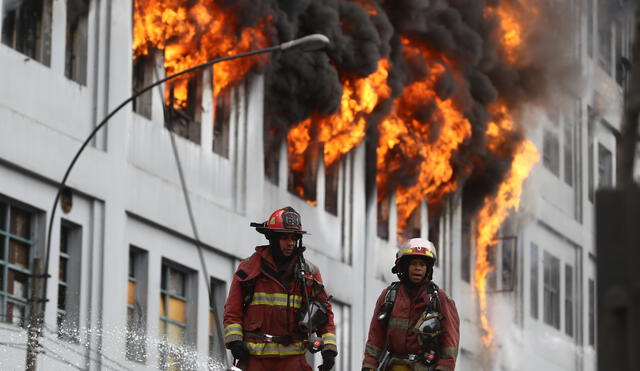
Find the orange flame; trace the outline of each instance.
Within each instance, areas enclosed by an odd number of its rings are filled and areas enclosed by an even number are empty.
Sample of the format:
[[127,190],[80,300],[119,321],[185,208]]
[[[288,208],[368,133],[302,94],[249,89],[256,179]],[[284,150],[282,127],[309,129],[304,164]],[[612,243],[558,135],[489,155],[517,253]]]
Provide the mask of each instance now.
[[[396,189],[396,199],[398,218],[397,227],[398,237],[405,228],[411,215],[419,204],[429,195],[428,202],[433,205],[438,204],[444,196],[456,190],[457,184],[451,160],[457,150],[471,135],[471,125],[451,99],[443,100],[438,97],[435,91],[437,79],[446,72],[442,56],[434,56],[429,50],[413,45],[409,39],[403,39],[405,55],[423,58],[428,62],[430,69],[428,78],[424,81],[415,82],[405,88],[400,98],[395,101],[392,113],[379,124],[379,140],[377,150],[377,174],[378,202],[387,196],[394,173],[407,161],[416,162],[415,171],[412,175],[417,180],[411,185],[399,185]],[[414,117],[417,111],[424,108],[425,102],[433,102],[434,110],[427,122],[421,122]],[[437,132],[432,132],[432,128],[438,126]]]
[[[149,54],[153,49],[164,50],[164,58],[166,75],[173,74],[215,58],[233,55],[264,47],[269,43],[264,32],[269,19],[265,19],[254,28],[244,28],[239,32],[231,9],[223,10],[212,0],[202,0],[191,6],[186,5],[184,1],[178,0],[161,1],[153,0],[134,0],[133,48],[134,58]],[[219,64],[213,71],[214,89],[214,96],[227,87],[242,80],[247,73],[257,64],[266,64],[266,58],[244,58]],[[166,83],[165,96],[166,103],[178,108],[186,107],[188,96],[188,83],[191,76],[182,76]]]
[[[517,210],[519,206],[523,182],[528,176],[534,164],[539,161],[539,154],[533,142],[526,140],[519,143],[510,169],[495,195],[485,198],[483,207],[479,212],[477,218],[476,253],[476,264],[474,285],[479,304],[481,326],[483,330],[482,340],[485,346],[489,348],[492,344],[494,335],[488,320],[487,285],[487,275],[494,270],[488,259],[488,248],[496,244],[495,237],[502,224],[512,209]],[[511,130],[513,126],[513,122],[506,111],[505,106],[498,106],[497,110],[501,113],[498,120],[490,123],[486,133],[488,138],[488,148],[498,149],[501,141],[504,141],[504,134]]]
[[[389,98],[391,90],[387,84],[387,80],[389,68],[389,63],[387,59],[381,59],[378,64],[378,68],[376,72],[364,78],[343,81],[343,90],[340,108],[340,112],[330,116],[313,119],[308,119],[292,127],[288,134],[288,153],[291,170],[298,173],[303,173],[305,162],[304,155],[311,143],[312,133],[317,131],[318,135],[313,135],[314,139],[323,144],[325,166],[329,166],[360,143],[366,134],[366,119],[380,101]],[[304,196],[298,188],[298,195]]]
[[518,2],[517,4],[509,1],[502,1],[498,7],[487,7],[485,15],[489,17],[496,17],[499,22],[499,39],[502,50],[507,61],[511,64],[516,64],[523,59],[523,48],[525,40],[528,36],[527,30],[537,21],[540,11],[533,2]]

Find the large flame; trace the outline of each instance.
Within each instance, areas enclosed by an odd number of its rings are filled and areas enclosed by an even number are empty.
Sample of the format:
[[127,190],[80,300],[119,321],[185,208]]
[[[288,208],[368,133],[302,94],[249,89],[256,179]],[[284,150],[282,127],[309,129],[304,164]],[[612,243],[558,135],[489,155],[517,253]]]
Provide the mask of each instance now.
[[[390,97],[391,90],[387,84],[389,69],[389,62],[385,58],[379,61],[377,71],[365,78],[344,80],[340,109],[338,113],[326,117],[312,118],[307,119],[291,128],[288,134],[288,146],[289,164],[292,171],[300,174],[304,172],[305,160],[304,156],[312,141],[312,138],[323,145],[324,161],[326,166],[330,166],[343,155],[347,153],[361,142],[365,136],[367,115],[371,113],[379,102]],[[296,192],[304,198],[304,193],[301,187],[296,187]],[[312,132],[318,134],[312,136]]]
[[[488,320],[487,285],[487,275],[495,269],[490,264],[488,258],[488,249],[496,243],[495,236],[511,210],[517,210],[519,206],[523,182],[528,176],[533,166],[539,159],[539,154],[533,142],[526,140],[518,144],[510,169],[495,195],[485,198],[483,206],[477,216],[476,255],[476,264],[474,285],[479,304],[481,326],[483,331],[482,340],[486,347],[491,347],[494,335]],[[501,145],[513,127],[513,122],[506,111],[504,106],[498,106],[497,110],[501,113],[498,120],[491,122],[487,129],[488,147],[494,151],[498,151]]]
[[[203,0],[192,2],[177,0],[160,1],[154,0],[134,0],[133,25],[133,44],[134,58],[148,54],[154,49],[163,50],[166,75],[173,74],[215,58],[238,54],[267,46],[268,42],[265,32],[270,19],[264,19],[258,26],[251,28],[247,27],[240,30],[234,19],[233,9],[222,9],[212,0]],[[213,72],[214,95],[240,80],[258,63],[266,63],[266,57],[253,57],[234,60],[217,65]],[[176,108],[185,108],[188,98],[188,83],[191,76],[182,76],[166,83],[165,102]]]

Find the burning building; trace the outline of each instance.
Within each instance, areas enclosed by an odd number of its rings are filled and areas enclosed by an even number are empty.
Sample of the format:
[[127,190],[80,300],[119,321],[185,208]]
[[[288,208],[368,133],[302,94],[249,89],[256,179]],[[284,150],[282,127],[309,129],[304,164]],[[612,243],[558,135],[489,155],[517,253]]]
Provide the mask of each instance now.
[[[46,223],[58,182],[78,146],[112,107],[154,81],[211,59],[258,49],[312,33],[326,34],[332,42],[326,51],[295,51],[233,61],[175,79],[140,96],[96,137],[72,174],[53,232],[54,239],[40,364],[47,361],[47,369],[85,368],[110,369],[194,369],[220,366],[206,357],[220,358],[219,317],[234,267],[264,241],[247,226],[286,204],[302,213],[309,258],[321,268],[334,299],[339,348],[338,370],[359,369],[372,308],[378,293],[394,278],[390,271],[399,240],[426,236],[436,244],[440,257],[434,279],[457,300],[463,327],[458,369],[557,370],[591,370],[595,368],[595,285],[592,217],[594,188],[614,184],[620,106],[630,35],[628,13],[602,2],[438,0],[434,1],[188,1],[128,0],[124,2],[3,0],[1,53],[3,90],[1,97],[0,194],[0,331],[13,340],[2,348],[10,368],[23,366],[25,335],[14,326],[26,324],[34,258],[42,256]],[[210,308],[175,161],[182,165],[214,292],[214,306]]]

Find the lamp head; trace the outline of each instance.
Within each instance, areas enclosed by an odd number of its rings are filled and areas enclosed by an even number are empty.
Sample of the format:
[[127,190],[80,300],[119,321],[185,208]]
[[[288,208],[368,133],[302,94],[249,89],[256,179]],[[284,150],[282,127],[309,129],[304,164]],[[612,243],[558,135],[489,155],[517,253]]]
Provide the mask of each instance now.
[[330,41],[328,37],[324,35],[320,34],[312,34],[287,42],[280,44],[280,50],[284,50],[299,49],[304,52],[316,51],[323,49],[329,45]]

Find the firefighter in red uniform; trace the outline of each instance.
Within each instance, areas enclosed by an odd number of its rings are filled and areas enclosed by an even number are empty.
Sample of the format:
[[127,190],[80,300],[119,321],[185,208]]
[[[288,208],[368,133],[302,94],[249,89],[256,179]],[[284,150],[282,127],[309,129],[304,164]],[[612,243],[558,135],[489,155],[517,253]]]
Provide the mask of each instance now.
[[417,371],[429,371],[433,370],[454,371],[459,343],[459,319],[455,303],[443,290],[438,288],[431,280],[437,253],[432,243],[426,239],[414,238],[405,242],[398,253],[393,271],[400,278],[400,282],[395,282],[382,292],[377,301],[370,327],[366,345],[362,370]]
[[[239,362],[237,367],[250,371],[312,370],[305,358],[306,351],[322,351],[323,364],[318,369],[323,370],[332,370],[337,352],[335,330],[332,310],[318,269],[302,257],[304,249],[301,242],[302,235],[308,233],[302,229],[299,215],[291,206],[274,211],[267,222],[251,224],[269,240],[269,245],[256,247],[256,252],[249,258],[241,262],[233,278],[224,313],[225,344]],[[313,332],[322,338],[314,339]]]

